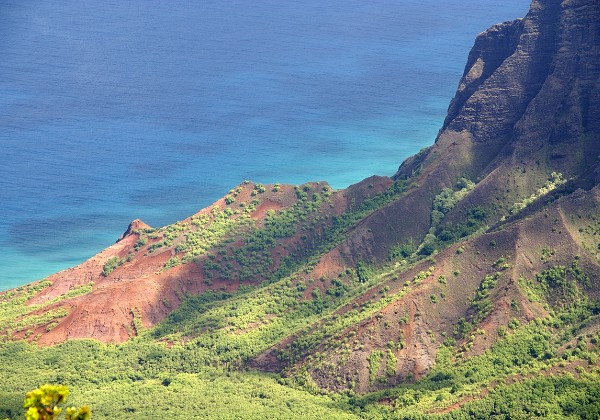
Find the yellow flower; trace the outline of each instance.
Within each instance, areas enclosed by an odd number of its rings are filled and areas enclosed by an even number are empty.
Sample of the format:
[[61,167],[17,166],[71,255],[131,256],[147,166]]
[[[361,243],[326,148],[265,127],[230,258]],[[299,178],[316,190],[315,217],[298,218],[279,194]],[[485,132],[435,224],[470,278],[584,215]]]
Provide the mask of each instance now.
[[30,407],[27,411],[26,416],[26,420],[37,420],[39,419],[39,415],[38,410],[34,407]]

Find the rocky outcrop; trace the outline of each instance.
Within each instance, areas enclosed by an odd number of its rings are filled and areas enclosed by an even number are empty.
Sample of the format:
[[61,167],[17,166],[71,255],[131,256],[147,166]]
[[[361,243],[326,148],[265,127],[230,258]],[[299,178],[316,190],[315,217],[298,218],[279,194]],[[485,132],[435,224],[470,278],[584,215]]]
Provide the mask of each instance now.
[[147,229],[152,229],[151,226],[147,225],[146,223],[139,219],[135,219],[129,224],[127,229],[117,241],[118,242],[119,242],[125,238],[142,230]]
[[446,129],[451,122],[460,114],[467,101],[502,64],[508,58],[515,53],[524,25],[523,19],[518,19],[514,21],[497,24],[478,36],[468,58],[464,74],[455,96],[450,105],[442,130]]

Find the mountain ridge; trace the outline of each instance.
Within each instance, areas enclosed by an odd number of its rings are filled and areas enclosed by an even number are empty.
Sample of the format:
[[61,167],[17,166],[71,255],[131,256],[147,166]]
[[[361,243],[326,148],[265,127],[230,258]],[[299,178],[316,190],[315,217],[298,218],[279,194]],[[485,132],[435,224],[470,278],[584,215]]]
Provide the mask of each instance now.
[[[526,17],[494,26],[477,37],[446,119],[434,144],[403,162],[393,177],[373,176],[343,190],[333,191],[325,181],[296,186],[243,182],[211,206],[182,221],[156,229],[134,220],[118,242],[79,266],[49,277],[47,281],[0,294],[1,302],[22,302],[0,329],[7,339],[26,339],[41,345],[52,345],[79,337],[119,343],[140,335],[172,346],[195,341],[212,363],[232,369],[252,369],[278,373],[311,390],[371,395],[405,385],[456,380],[449,359],[463,370],[465,384],[474,376],[468,363],[487,363],[513,341],[528,346],[511,366],[496,358],[495,363],[511,375],[520,374],[517,366],[548,362],[547,369],[565,373],[575,365],[561,365],[560,359],[571,361],[570,348],[585,340],[585,351],[595,352],[600,296],[600,25],[600,5],[594,0],[534,0]],[[464,398],[455,409],[472,401]],[[568,332],[586,330],[587,336]],[[577,311],[583,319],[570,318]]]

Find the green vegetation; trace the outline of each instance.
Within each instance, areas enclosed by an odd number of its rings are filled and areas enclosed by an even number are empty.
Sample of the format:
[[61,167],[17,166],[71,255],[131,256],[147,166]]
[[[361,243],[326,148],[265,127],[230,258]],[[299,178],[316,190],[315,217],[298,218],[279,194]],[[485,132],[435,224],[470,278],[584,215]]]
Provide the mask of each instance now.
[[[72,272],[71,288],[45,281],[0,294],[0,418],[54,419],[64,413],[67,419],[89,419],[89,408],[63,408],[70,387],[76,407],[89,402],[98,418],[333,418],[573,418],[600,418],[600,265],[600,223],[598,219],[597,138],[588,131],[595,102],[588,100],[589,80],[566,77],[577,88],[555,115],[555,126],[541,137],[533,113],[518,124],[519,137],[497,125],[487,126],[483,117],[469,136],[470,120],[451,115],[465,130],[442,132],[438,142],[402,164],[395,181],[375,177],[336,194],[324,183],[309,183],[294,187],[243,182],[212,207],[186,220],[157,229],[140,229],[115,247],[130,248],[104,261],[99,279],[97,261]],[[71,326],[62,321],[92,320],[93,333],[82,324],[67,333],[132,338],[123,344],[105,344],[92,340],[73,340],[47,348],[37,347],[43,332],[63,333]],[[149,289],[113,308],[109,303],[122,290],[138,290]],[[495,103],[470,103],[473,113],[485,117]],[[565,31],[565,20],[551,6],[543,15],[563,24],[556,32]],[[93,291],[99,295],[93,306],[79,296]],[[535,27],[540,17],[533,13],[524,24]],[[115,313],[126,325],[105,322]],[[580,105],[581,112],[567,115],[571,104]],[[123,274],[140,275],[133,286]],[[561,173],[550,172],[558,167],[571,177],[568,183]],[[504,66],[508,76],[522,69]],[[578,142],[564,141],[567,130]],[[207,290],[196,297],[184,291]],[[592,71],[582,55],[582,69]],[[512,92],[518,106],[521,92]]]
[[369,277],[370,277],[369,271],[365,263],[361,261],[357,262],[356,272],[359,282],[365,283],[369,281]]
[[[204,263],[204,271],[208,278],[216,277],[228,279],[238,278],[243,281],[251,280],[257,282],[265,280],[274,281],[290,274],[304,265],[309,266],[317,261],[319,256],[333,248],[343,240],[348,230],[369,214],[391,202],[406,191],[408,184],[404,181],[396,181],[388,190],[364,200],[352,210],[338,216],[330,216],[331,192],[329,187],[318,184],[309,184],[294,187],[298,201],[288,208],[278,211],[268,211],[262,225],[257,225],[251,220],[238,217],[232,226],[237,226],[224,234],[218,243],[213,245],[226,247],[226,243],[231,243],[243,233],[245,245],[230,248],[228,252]],[[274,249],[283,239],[298,235],[304,240],[302,248],[287,249],[285,258],[281,260],[279,266],[273,269],[274,262],[271,254]],[[267,188],[257,183],[252,190],[256,195],[265,193]],[[362,282],[368,270],[360,269],[360,263],[357,269],[361,274]],[[257,202],[250,206],[246,207],[245,211],[252,212]],[[322,226],[323,232],[316,232],[315,225]],[[184,256],[183,263],[187,262],[188,258]]]
[[388,348],[386,352],[386,374],[390,377],[391,377],[395,376],[396,372],[397,358],[395,354],[393,353],[392,349]]
[[395,260],[401,258],[408,258],[416,252],[416,248],[412,241],[403,244],[397,245],[391,248],[389,258],[391,260]]
[[[453,243],[474,233],[483,227],[487,215],[486,210],[479,206],[474,206],[467,209],[464,221],[459,223],[444,223],[446,216],[462,199],[466,197],[475,186],[473,182],[462,177],[456,184],[454,189],[449,188],[445,188],[434,198],[431,214],[431,223],[430,228],[423,241],[417,250],[418,255],[427,256],[432,254],[436,251],[444,248]],[[457,254],[464,252],[464,248],[461,247],[457,249]]]
[[482,321],[492,311],[492,301],[490,298],[492,289],[496,286],[500,273],[496,273],[493,275],[486,275],[471,300],[472,322],[476,324]]
[[371,383],[373,383],[377,377],[379,371],[381,359],[383,355],[383,351],[377,350],[371,353],[368,358],[369,381]]
[[473,182],[462,177],[457,183],[454,190],[449,188],[445,188],[435,197],[431,214],[431,225],[434,230],[441,222],[446,214],[462,200],[475,186]]
[[465,221],[460,223],[446,225],[439,231],[438,236],[439,239],[442,243],[447,244],[452,243],[458,240],[466,237],[478,231],[482,227],[486,217],[486,212],[482,207],[475,206],[468,209]]
[[67,311],[59,308],[52,309],[43,313],[35,314],[29,313],[35,310],[46,308],[64,299],[68,299],[91,292],[93,283],[74,288],[61,295],[42,304],[32,305],[25,304],[37,293],[52,285],[49,281],[42,281],[30,285],[22,286],[6,292],[0,296],[0,341],[8,340],[13,334],[20,331],[24,331],[27,338],[31,337],[37,327],[46,326],[47,331],[55,326],[57,321],[67,315]]
[[[216,291],[185,297],[182,306],[156,328],[142,331],[140,336],[120,345],[103,344],[89,340],[76,340],[48,348],[40,348],[21,342],[0,343],[0,365],[6,367],[0,381],[0,416],[23,417],[22,394],[39,383],[63,383],[76,390],[75,405],[89,402],[98,418],[142,416],[153,419],[153,413],[169,413],[170,418],[209,417],[284,418],[420,417],[458,403],[460,407],[449,413],[448,417],[489,416],[498,413],[511,416],[542,415],[569,416],[596,413],[599,376],[594,364],[600,351],[600,335],[586,329],[597,321],[600,311],[600,304],[584,297],[583,291],[591,285],[577,259],[570,264],[552,266],[529,279],[520,280],[520,286],[535,291],[539,301],[554,309],[550,317],[527,322],[514,319],[498,333],[500,339],[480,356],[466,357],[479,323],[490,313],[493,293],[503,271],[484,277],[471,299],[470,318],[461,321],[457,327],[457,340],[448,338],[438,352],[436,365],[425,379],[361,396],[351,392],[322,394],[306,370],[292,371],[289,378],[243,370],[249,361],[286,337],[294,336],[294,341],[279,354],[281,362],[290,367],[300,360],[308,367],[322,359],[322,352],[336,347],[349,358],[356,343],[339,334],[366,319],[377,319],[381,310],[433,276],[434,267],[418,272],[397,294],[380,285],[398,273],[392,269],[375,270],[372,266],[364,283],[356,270],[349,270],[332,279],[302,280],[297,274],[258,288],[243,288],[235,293]],[[385,348],[370,351],[367,358],[368,380],[372,387],[393,383],[400,358],[396,353],[406,346],[401,332],[398,341],[390,341]],[[5,314],[18,314],[17,305],[9,305],[12,301],[23,302],[37,290],[49,286],[40,284],[11,293],[2,306]],[[378,290],[377,297],[343,314],[335,311],[368,290]],[[569,373],[568,366],[591,366],[575,376]],[[438,287],[446,287],[447,277],[439,275],[432,282]],[[508,258],[503,256],[490,264],[500,271]],[[399,312],[399,325],[407,324],[409,316]],[[303,297],[307,287],[313,287],[312,300]],[[525,376],[529,378],[513,383],[507,379]],[[557,369],[555,377],[544,374],[549,369]],[[131,311],[139,322],[139,313],[135,308]],[[439,302],[438,296],[432,294],[430,300]],[[527,393],[520,401],[518,393]],[[379,400],[391,401],[383,406]]]
[[145,237],[140,237],[136,242],[134,246],[135,251],[139,251],[139,249],[146,245],[148,241],[149,240]]
[[120,265],[119,262],[119,258],[117,257],[111,257],[105,264],[102,271],[102,275],[106,277],[107,276],[111,273]]
[[[106,277],[112,273],[115,269],[132,260],[134,256],[134,252],[130,252],[127,257],[123,258],[113,257],[109,258],[105,264],[102,271],[102,276]],[[165,245],[163,242],[159,244],[155,244],[151,247],[153,251],[155,249],[153,248]],[[136,243],[134,249],[138,249],[137,245],[140,243],[141,239]]]
[[90,340],[77,340],[49,348],[38,348],[21,342],[0,344],[0,362],[3,367],[3,374],[0,378],[0,418],[24,418],[23,396],[34,382],[66,383],[75,392],[69,396],[70,404],[80,406],[87,402],[93,409],[94,418],[196,418],[200,417],[219,418],[355,418],[342,398],[316,395],[284,385],[285,381],[277,376],[250,372],[232,372],[208,367],[202,359],[196,357],[192,347],[186,350],[179,346],[169,348],[164,345],[145,341],[135,341],[118,346],[106,345]]
[[489,396],[481,400],[466,404],[455,417],[463,415],[473,418],[490,418],[494,417],[517,418],[596,418],[600,417],[600,376],[596,373],[582,375],[577,378],[569,374],[558,376],[530,378],[509,386],[500,386],[492,391]]
[[[207,286],[217,279],[235,281],[235,287],[211,290],[198,296],[178,294],[182,304],[155,328],[143,329],[140,308],[130,308],[137,337],[119,346],[82,339],[43,349],[11,339],[14,332],[34,342],[39,328],[52,329],[68,312],[48,306],[92,290],[92,283],[76,288],[46,303],[26,308],[23,304],[50,283],[44,282],[12,291],[0,296],[0,366],[6,367],[0,380],[0,417],[23,417],[22,394],[42,383],[63,383],[76,391],[75,404],[90,403],[97,418],[194,418],[206,416],[214,418],[419,418],[455,407],[446,417],[539,416],[574,416],[597,413],[599,335],[595,328],[600,318],[600,304],[587,295],[592,283],[576,259],[570,264],[550,266],[556,252],[550,248],[537,249],[545,270],[517,280],[524,296],[544,308],[549,316],[532,320],[524,315],[522,301],[509,297],[504,305],[510,313],[502,325],[487,328],[496,300],[493,296],[503,294],[514,260],[511,255],[500,254],[495,241],[480,252],[491,269],[474,292],[472,286],[466,314],[443,332],[427,330],[424,339],[438,347],[436,361],[427,377],[417,380],[401,377],[414,342],[412,321],[420,319],[423,306],[438,312],[457,297],[452,288],[461,286],[460,271],[451,265],[436,263],[434,252],[483,229],[488,210],[475,206],[456,213],[458,203],[473,189],[473,182],[461,179],[453,189],[442,190],[434,201],[429,234],[420,245],[407,238],[390,249],[381,266],[357,258],[356,265],[316,275],[318,258],[347,238],[347,232],[367,216],[397,199],[409,189],[408,181],[396,181],[388,190],[352,205],[350,211],[333,217],[331,191],[320,183],[295,187],[297,201],[281,211],[268,211],[261,221],[251,217],[263,198],[282,189],[278,184],[269,191],[262,185],[248,183],[229,192],[228,207],[216,207],[165,228],[141,230],[134,249],[126,258],[109,258],[102,272],[106,276],[142,253],[164,253],[162,271],[187,263],[201,264]],[[251,370],[262,358],[284,375],[260,373]],[[471,244],[465,241],[451,256],[458,259],[471,256]],[[414,270],[409,278],[406,271],[424,257],[432,263]],[[320,377],[331,377],[331,392],[319,389]],[[355,362],[357,373],[338,373]],[[239,198],[244,188],[250,188],[243,197],[254,196],[245,202]],[[166,308],[177,305],[163,298]],[[453,208],[451,223],[446,217]]]
[[513,206],[511,209],[511,213],[517,213],[525,208],[531,204],[539,198],[546,195],[561,185],[565,184],[566,182],[561,173],[552,172],[545,184],[534,193],[528,197],[519,202],[513,204]]
[[[464,345],[456,348],[453,340],[448,340],[438,352],[436,365],[425,379],[409,384],[351,399],[352,406],[361,408],[362,413],[370,413],[365,417],[420,418],[426,413],[442,412],[447,407],[457,403],[458,408],[445,415],[449,418],[493,418],[497,416],[505,418],[554,417],[596,418],[600,408],[600,369],[595,365],[600,351],[600,334],[587,331],[586,326],[597,322],[600,311],[600,302],[574,299],[566,306],[561,306],[552,316],[522,324],[511,321],[509,330],[503,329],[498,341],[480,356],[466,358],[463,353],[468,350]],[[483,281],[477,294],[490,289],[493,280],[489,278]],[[383,406],[375,402],[384,399],[393,402],[389,405]],[[558,279],[564,278],[562,270],[558,269]],[[570,373],[575,368],[576,375]]]
[[181,260],[176,256],[173,257],[172,257],[164,264],[164,268],[165,270],[170,268],[175,267],[181,264]]
[[569,267],[558,265],[550,268],[537,275],[535,279],[539,284],[546,295],[557,305],[563,307],[571,304],[575,301],[580,301],[586,299],[581,290],[590,287],[590,281],[588,277],[579,266],[578,260],[576,258]]

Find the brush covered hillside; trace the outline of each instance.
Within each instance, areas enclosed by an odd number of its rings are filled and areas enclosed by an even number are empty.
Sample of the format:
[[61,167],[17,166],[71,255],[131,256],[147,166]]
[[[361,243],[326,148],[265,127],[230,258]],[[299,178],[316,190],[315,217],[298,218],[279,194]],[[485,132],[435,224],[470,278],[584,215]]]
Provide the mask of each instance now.
[[73,404],[90,404],[96,417],[127,418],[260,418],[417,418],[425,416],[464,417],[596,417],[600,416],[600,75],[600,3],[596,0],[534,0],[526,17],[494,26],[477,37],[446,119],[435,144],[405,161],[393,177],[371,177],[344,190],[334,191],[324,181],[297,186],[242,183],[213,205],[182,221],[155,229],[136,219],[116,243],[84,263],[41,281],[0,294],[0,416],[19,417],[24,392],[46,382],[69,385]]

